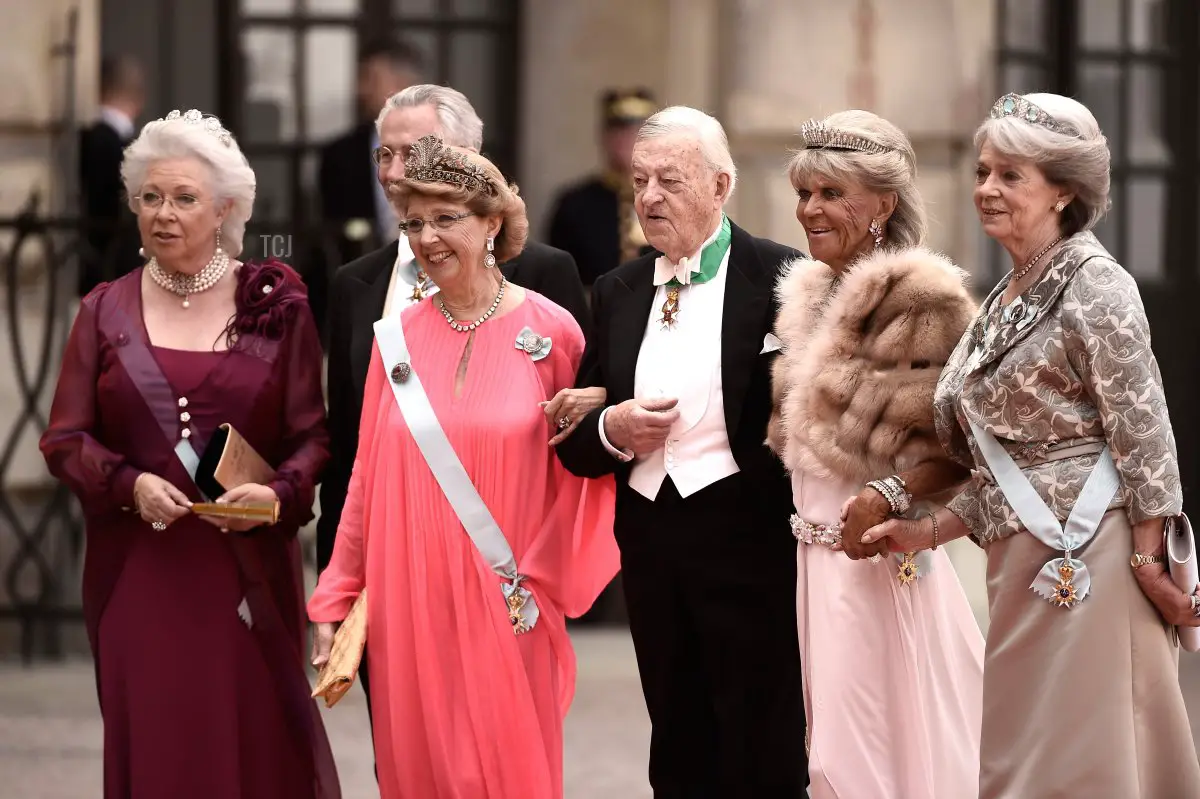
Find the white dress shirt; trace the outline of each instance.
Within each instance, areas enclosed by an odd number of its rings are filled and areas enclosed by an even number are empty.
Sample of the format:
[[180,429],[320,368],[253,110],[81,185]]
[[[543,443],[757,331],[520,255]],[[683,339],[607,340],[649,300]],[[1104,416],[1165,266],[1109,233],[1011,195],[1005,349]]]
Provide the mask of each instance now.
[[[389,281],[383,314],[384,318],[391,314],[400,314],[403,310],[419,301],[413,298],[413,291],[418,282],[417,276],[419,269],[407,236],[400,236],[397,242],[398,250]],[[427,277],[424,283],[424,296],[430,296],[438,291],[438,287]]]
[[127,141],[133,138],[136,132],[135,123],[128,115],[118,109],[107,106],[101,106],[99,111],[100,119],[114,129],[122,141]]
[[[680,415],[662,449],[634,458],[612,446],[603,430],[608,408],[600,416],[600,437],[608,452],[623,461],[635,460],[628,485],[649,500],[655,500],[665,478],[669,475],[680,495],[685,498],[740,470],[731,452],[725,420],[722,384],[721,349],[724,299],[731,245],[723,258],[716,275],[706,283],[685,285],[681,290],[675,325],[666,330],[660,322],[668,288],[658,287],[643,338],[635,373],[634,398],[675,397]],[[716,239],[720,231],[720,225],[688,261],[698,265],[703,248]]]

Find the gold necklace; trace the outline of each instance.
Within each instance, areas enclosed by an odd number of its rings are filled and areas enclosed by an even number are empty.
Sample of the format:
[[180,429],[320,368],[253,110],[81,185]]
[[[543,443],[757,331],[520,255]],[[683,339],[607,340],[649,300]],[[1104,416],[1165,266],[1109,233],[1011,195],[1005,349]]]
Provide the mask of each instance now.
[[1039,252],[1023,267],[1019,271],[1014,271],[1011,283],[1016,283],[1040,263],[1049,251],[1064,239],[1061,235],[1053,241]]

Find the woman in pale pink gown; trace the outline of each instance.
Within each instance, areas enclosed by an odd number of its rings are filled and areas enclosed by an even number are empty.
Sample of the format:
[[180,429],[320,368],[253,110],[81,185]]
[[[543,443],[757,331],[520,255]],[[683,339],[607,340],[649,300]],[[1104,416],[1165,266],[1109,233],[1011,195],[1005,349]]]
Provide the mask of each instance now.
[[804,147],[794,157],[788,173],[798,196],[797,216],[807,233],[813,260],[796,260],[777,286],[780,308],[776,329],[782,349],[773,371],[776,406],[768,442],[782,457],[792,475],[798,557],[797,613],[804,683],[811,795],[817,799],[969,799],[977,794],[983,639],[944,548],[909,556],[887,554],[885,546],[863,547],[858,537],[894,512],[910,515],[966,478],[965,471],[949,462],[938,443],[933,424],[933,393],[941,368],[975,311],[961,269],[921,246],[926,227],[911,144],[899,129],[869,112],[849,111],[803,126]]
[[[618,554],[612,532],[614,489],[611,481],[586,481],[567,474],[547,443],[552,433],[540,405],[573,382],[583,347],[582,333],[571,315],[536,293],[508,284],[493,266],[519,253],[527,230],[523,203],[486,158],[445,146],[432,135],[414,145],[396,201],[416,257],[441,291],[404,311],[400,319],[410,355],[407,374],[381,359],[382,339],[377,337],[366,385],[359,448],[332,559],[308,605],[310,618],[318,624],[318,665],[326,660],[333,629],[362,589],[368,588],[368,630],[374,734],[382,799],[557,799],[562,796],[562,723],[573,694],[576,668],[563,617],[581,615],[618,570]],[[473,542],[431,471],[393,394],[391,381],[406,382],[418,378],[456,455],[508,544],[540,615],[529,631],[514,635],[500,578]]]

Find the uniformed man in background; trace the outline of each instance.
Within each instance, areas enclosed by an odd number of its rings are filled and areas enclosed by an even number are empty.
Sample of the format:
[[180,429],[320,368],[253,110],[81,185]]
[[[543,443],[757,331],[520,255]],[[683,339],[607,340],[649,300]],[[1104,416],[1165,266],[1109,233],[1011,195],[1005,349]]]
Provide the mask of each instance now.
[[603,171],[565,189],[556,200],[547,242],[575,257],[583,283],[589,288],[600,275],[647,251],[648,246],[633,208],[633,189],[631,175],[632,150],[637,133],[643,122],[658,109],[650,93],[646,89],[608,90],[601,97],[601,144],[605,166]]

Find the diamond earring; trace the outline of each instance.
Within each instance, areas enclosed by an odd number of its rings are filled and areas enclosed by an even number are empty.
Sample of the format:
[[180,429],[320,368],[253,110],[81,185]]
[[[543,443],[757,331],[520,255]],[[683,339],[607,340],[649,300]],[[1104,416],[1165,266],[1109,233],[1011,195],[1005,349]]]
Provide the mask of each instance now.
[[1065,207],[1063,202],[1059,201],[1055,206],[1054,209],[1056,212],[1061,213]]
[[491,269],[495,267],[497,262],[494,253],[494,237],[488,237],[486,242],[487,250],[488,251],[483,260],[485,268]]
[[872,220],[868,229],[874,240],[874,247],[877,249],[881,247],[884,239],[883,228],[877,220]]
[[221,230],[219,226],[216,230],[216,243],[215,248],[217,252],[221,252]]

